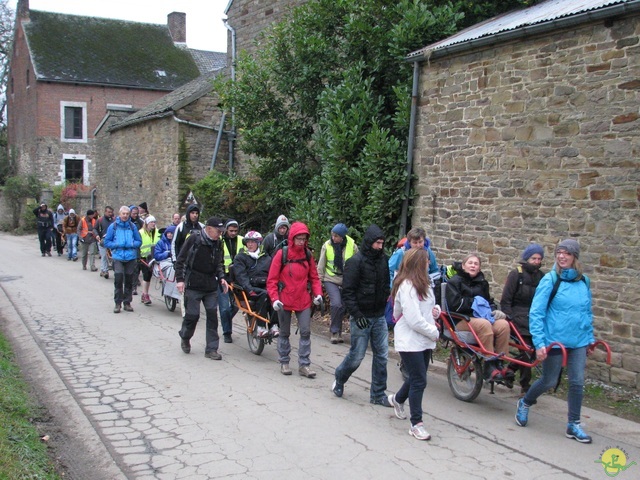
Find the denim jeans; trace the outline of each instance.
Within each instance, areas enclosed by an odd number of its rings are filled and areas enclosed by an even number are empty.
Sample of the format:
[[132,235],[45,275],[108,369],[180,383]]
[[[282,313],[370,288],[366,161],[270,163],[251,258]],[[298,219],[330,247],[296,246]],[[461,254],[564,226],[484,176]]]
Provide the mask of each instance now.
[[218,292],[218,306],[220,313],[220,321],[222,328],[223,335],[230,335],[232,332],[232,320],[238,310],[232,306],[230,301],[229,292],[225,293],[223,292],[222,287],[219,287]]
[[66,233],[68,258],[73,259],[73,258],[77,258],[78,252],[77,253],[78,238],[78,234],[67,234]]
[[[568,423],[580,422],[581,406],[583,397],[584,377],[587,356],[586,354],[587,346],[579,348],[571,349],[567,348],[567,372],[569,385],[568,398]],[[539,379],[535,381],[523,399],[524,403],[530,406],[536,403],[538,397],[550,389],[556,387],[562,366],[562,357],[560,349],[554,348],[549,353],[547,357],[543,362],[542,375]]]
[[[298,324],[300,336],[298,354],[298,362],[300,367],[306,366],[310,366],[311,341],[310,337],[311,309],[309,308],[304,310],[295,312]],[[289,364],[291,348],[290,341],[292,311],[286,311],[282,309],[278,313],[280,329],[280,334],[278,340],[277,350],[279,355],[279,362],[282,364]]]
[[367,317],[371,323],[366,329],[360,329],[357,325],[354,317],[350,316],[351,346],[349,352],[340,365],[336,368],[335,377],[338,384],[345,384],[353,373],[360,365],[366,353],[367,346],[370,340],[373,356],[370,395],[370,401],[379,400],[386,395],[387,379],[388,341],[388,328],[384,315],[379,317]]
[[408,398],[410,407],[410,419],[412,426],[422,422],[422,416],[423,412],[422,407],[423,394],[427,384],[427,372],[432,353],[431,349],[415,352],[399,352],[404,365],[409,377],[395,394],[395,398],[398,403],[404,403]]
[[200,301],[204,306],[206,314],[206,342],[205,353],[207,353],[218,350],[219,344],[217,309],[217,291],[206,292],[187,289],[184,291],[185,313],[179,334],[182,339],[189,340],[193,337],[200,315]]
[[108,272],[109,268],[109,262],[107,254],[107,248],[98,243],[98,247],[100,255],[100,271],[104,273]]

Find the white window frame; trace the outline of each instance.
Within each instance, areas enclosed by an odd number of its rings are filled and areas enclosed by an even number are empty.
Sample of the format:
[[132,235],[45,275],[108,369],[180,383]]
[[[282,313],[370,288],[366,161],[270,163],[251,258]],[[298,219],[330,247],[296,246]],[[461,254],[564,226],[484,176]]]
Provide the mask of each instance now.
[[60,180],[55,182],[56,186],[62,184],[66,181],[66,159],[77,160],[83,160],[83,176],[82,181],[83,185],[90,185],[89,180],[89,168],[91,160],[87,159],[87,155],[77,154],[63,154],[60,166]]
[[[87,102],[76,102],[60,101],[60,138],[62,142],[71,143],[87,143],[88,139],[87,134]],[[65,138],[65,107],[77,107],[82,108],[82,138],[78,139],[73,139]]]

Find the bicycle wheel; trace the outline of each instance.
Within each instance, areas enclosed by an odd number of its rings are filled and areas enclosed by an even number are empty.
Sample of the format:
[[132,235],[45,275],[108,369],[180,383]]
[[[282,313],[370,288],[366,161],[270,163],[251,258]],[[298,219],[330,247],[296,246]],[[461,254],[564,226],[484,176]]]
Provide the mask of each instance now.
[[[250,350],[253,354],[258,355],[262,353],[265,344],[264,339],[258,337],[257,333],[257,329],[255,326],[255,322],[245,314],[245,317],[247,325],[247,338]],[[253,322],[254,324],[253,328],[251,328]]]
[[174,298],[167,295],[164,296],[165,302],[165,304],[168,310],[171,312],[175,311],[177,303],[177,299]]
[[[483,381],[481,360],[478,357],[459,347],[452,347],[450,356],[448,360],[447,373],[448,381],[451,391],[457,399],[467,402],[472,402],[479,394],[482,388]],[[456,368],[464,370],[459,374]]]

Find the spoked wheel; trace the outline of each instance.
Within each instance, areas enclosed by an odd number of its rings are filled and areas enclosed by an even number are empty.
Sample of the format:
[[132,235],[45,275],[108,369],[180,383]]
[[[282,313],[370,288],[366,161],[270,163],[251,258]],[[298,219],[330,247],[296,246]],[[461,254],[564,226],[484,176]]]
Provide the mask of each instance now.
[[260,338],[257,333],[257,328],[254,328],[252,333],[250,330],[252,319],[245,314],[245,318],[247,325],[247,337],[249,348],[252,353],[256,355],[260,355],[264,348],[265,343],[264,339]]
[[165,302],[165,304],[168,310],[171,312],[175,311],[177,304],[177,299],[174,298],[167,295],[164,296]]
[[472,402],[479,394],[482,388],[483,381],[481,360],[478,357],[458,347],[453,347],[448,362],[447,373],[448,381],[451,391],[457,399],[467,402]]

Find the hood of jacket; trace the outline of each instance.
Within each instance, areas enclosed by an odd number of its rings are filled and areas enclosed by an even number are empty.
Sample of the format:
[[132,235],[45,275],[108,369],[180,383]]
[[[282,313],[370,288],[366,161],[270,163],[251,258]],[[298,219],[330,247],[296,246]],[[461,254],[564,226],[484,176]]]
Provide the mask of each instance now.
[[376,250],[372,248],[373,243],[380,239],[385,239],[385,235],[382,229],[376,225],[372,224],[366,230],[362,241],[361,248],[363,255],[370,257],[379,257],[384,253],[384,249]]
[[59,212],[61,209],[64,213],[64,208],[62,204],[59,204],[57,207],[56,212]]
[[164,239],[170,242],[172,241],[168,239],[167,234],[167,233],[171,233],[174,234],[177,227],[173,225],[169,225],[164,231],[162,235],[162,239]]
[[308,246],[308,238],[305,242],[303,246],[299,246],[295,244],[294,239],[295,236],[303,234],[310,236],[310,232],[308,228],[304,223],[300,222],[294,222],[291,226],[288,235],[288,258],[301,258],[306,256],[305,250]]

